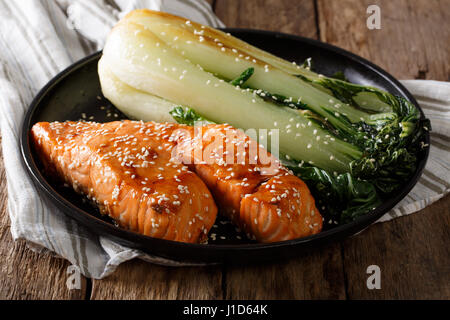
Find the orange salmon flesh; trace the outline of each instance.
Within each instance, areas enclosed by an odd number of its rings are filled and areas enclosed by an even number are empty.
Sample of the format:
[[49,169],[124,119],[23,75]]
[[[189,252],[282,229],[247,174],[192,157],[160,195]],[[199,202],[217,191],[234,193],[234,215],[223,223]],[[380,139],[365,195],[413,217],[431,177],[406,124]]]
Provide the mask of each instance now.
[[75,191],[86,196],[97,205],[101,213],[110,216],[122,228],[155,238],[192,243],[201,243],[207,241],[207,236],[217,217],[218,210],[246,233],[249,238],[266,243],[300,238],[319,233],[322,228],[322,217],[315,205],[315,201],[305,183],[282,166],[279,161],[255,141],[231,126],[213,124],[198,128],[172,123],[139,122],[126,120],[101,124],[92,122],[43,122],[35,124],[31,131],[31,139],[46,174],[72,186]]

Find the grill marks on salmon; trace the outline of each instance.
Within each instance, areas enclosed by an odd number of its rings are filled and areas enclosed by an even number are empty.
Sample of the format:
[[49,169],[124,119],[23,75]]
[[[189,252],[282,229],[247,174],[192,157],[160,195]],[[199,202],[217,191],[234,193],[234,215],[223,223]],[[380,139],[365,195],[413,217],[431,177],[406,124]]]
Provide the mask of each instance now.
[[86,195],[98,205],[102,213],[111,216],[120,226],[139,233],[159,238],[187,242],[198,242],[204,240],[217,215],[217,207],[251,238],[261,242],[275,242],[303,237],[321,232],[322,218],[305,183],[282,166],[276,158],[242,132],[228,125],[210,125],[195,128],[176,124],[164,124],[124,121],[104,124],[82,122],[48,123],[37,123],[32,130],[32,136],[41,159],[50,174],[61,177],[76,190]]
[[216,220],[217,208],[209,191],[201,179],[186,166],[172,161],[171,151],[176,144],[171,134],[181,126],[173,124],[162,124],[125,121],[102,124],[85,122],[39,123],[33,126],[31,136],[44,167],[49,174],[61,178],[78,192],[83,194],[98,205],[101,213],[109,215],[123,228],[153,237],[176,241],[196,243],[207,239],[207,234]]

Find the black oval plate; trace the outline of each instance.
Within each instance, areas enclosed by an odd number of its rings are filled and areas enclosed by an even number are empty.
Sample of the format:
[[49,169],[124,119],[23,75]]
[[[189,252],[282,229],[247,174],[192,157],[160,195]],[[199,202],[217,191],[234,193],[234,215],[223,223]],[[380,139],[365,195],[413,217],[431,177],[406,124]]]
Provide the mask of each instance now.
[[[100,122],[112,121],[124,118],[122,114],[104,98],[101,92],[97,72],[97,64],[102,52],[98,52],[76,63],[62,72],[47,84],[32,102],[24,121],[21,136],[21,146],[24,161],[31,176],[38,186],[64,213],[85,225],[98,234],[110,236],[120,243],[133,248],[139,249],[150,254],[185,262],[243,262],[272,260],[299,255],[302,251],[352,235],[364,229],[391,209],[406,196],[419,179],[428,157],[428,149],[421,156],[417,170],[405,186],[372,212],[351,223],[339,226],[305,238],[268,244],[259,244],[246,240],[225,220],[219,220],[211,231],[209,244],[189,244],[153,238],[141,235],[116,227],[112,221],[99,215],[98,211],[69,189],[50,183],[42,173],[38,162],[30,145],[29,134],[31,127],[38,121],[93,120]],[[272,32],[241,29],[226,29],[224,30],[243,40],[283,58],[300,63],[312,56],[317,72],[327,75],[331,75],[341,70],[351,82],[378,87],[394,94],[404,97],[420,108],[409,92],[396,80],[383,70],[362,58],[339,48],[313,40],[295,36]],[[429,143],[428,136],[425,143]]]

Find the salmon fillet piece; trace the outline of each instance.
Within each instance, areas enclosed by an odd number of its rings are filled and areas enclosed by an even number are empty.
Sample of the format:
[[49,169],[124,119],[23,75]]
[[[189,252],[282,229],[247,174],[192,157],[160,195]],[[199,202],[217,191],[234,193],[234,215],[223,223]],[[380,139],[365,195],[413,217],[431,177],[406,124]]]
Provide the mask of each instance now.
[[171,161],[171,151],[176,144],[171,134],[181,126],[174,124],[164,124],[125,121],[102,124],[89,122],[69,122],[37,123],[32,128],[31,137],[46,172],[51,176],[58,177],[97,204],[102,214],[107,214],[123,228],[145,235],[158,238],[183,242],[196,243],[204,241],[217,216],[217,208],[210,192],[202,180],[185,165]]
[[281,165],[279,161],[254,140],[242,132],[228,125],[214,125],[201,126],[190,138],[186,135],[181,138],[176,148],[178,156],[181,162],[190,166],[206,184],[213,194],[222,214],[227,216],[238,226],[247,233],[248,237],[261,242],[273,242],[294,239],[315,234],[321,232],[323,219],[315,205],[315,201],[305,183],[291,172]]
[[86,195],[96,203],[103,214],[107,214],[117,221],[120,226],[152,237],[187,242],[202,241],[214,223],[217,213],[215,201],[224,215],[230,218],[233,223],[246,232],[249,238],[262,242],[273,242],[294,239],[320,233],[322,226],[322,218],[315,205],[314,199],[305,183],[282,166],[280,162],[255,141],[242,132],[228,125],[209,125],[197,128],[175,124],[164,124],[124,121],[104,124],[82,122],[48,123],[37,123],[32,130],[32,137],[39,155],[50,174],[61,177],[77,191]]

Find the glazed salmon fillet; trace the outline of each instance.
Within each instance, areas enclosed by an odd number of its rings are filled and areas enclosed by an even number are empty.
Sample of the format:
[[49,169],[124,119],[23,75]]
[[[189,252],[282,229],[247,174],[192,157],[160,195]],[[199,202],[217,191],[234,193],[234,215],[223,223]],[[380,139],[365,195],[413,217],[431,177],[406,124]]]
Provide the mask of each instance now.
[[174,130],[178,129],[180,125],[124,121],[103,124],[87,122],[38,123],[33,126],[31,136],[45,170],[50,175],[58,177],[97,204],[102,214],[107,214],[117,222],[120,227],[145,235],[158,238],[183,242],[197,243],[207,239],[207,235],[217,216],[217,208],[210,192],[200,178],[185,165],[171,162],[171,151],[176,143],[171,137]]
[[[323,219],[316,207],[314,199],[305,183],[299,178],[282,166],[279,161],[254,140],[242,132],[228,125],[218,125],[214,124],[196,128],[198,132],[178,140],[177,153],[182,162],[189,165],[206,184],[212,192],[221,212],[228,217],[238,226],[245,231],[248,237],[261,242],[276,242],[304,237],[321,232]],[[198,152],[199,148],[203,153]]]
[[77,191],[86,195],[98,205],[102,213],[111,216],[121,227],[153,237],[186,242],[198,242],[203,240],[214,223],[217,213],[216,203],[224,215],[245,232],[249,238],[262,242],[274,242],[299,238],[321,232],[323,220],[315,205],[314,199],[305,183],[282,166],[279,161],[254,140],[232,126],[211,124],[199,128],[176,124],[161,124],[150,122],[121,121],[102,124],[88,122],[38,123],[32,128],[32,136],[40,157],[49,174],[59,176]]

